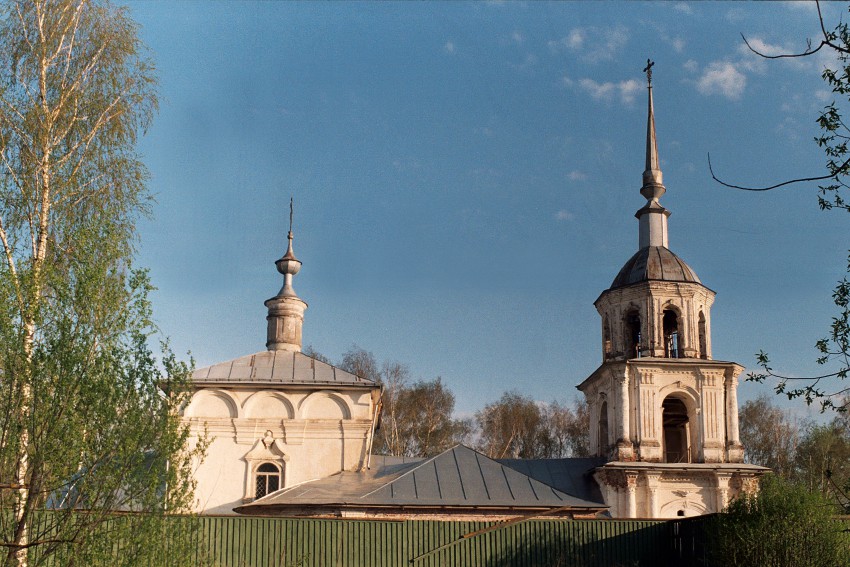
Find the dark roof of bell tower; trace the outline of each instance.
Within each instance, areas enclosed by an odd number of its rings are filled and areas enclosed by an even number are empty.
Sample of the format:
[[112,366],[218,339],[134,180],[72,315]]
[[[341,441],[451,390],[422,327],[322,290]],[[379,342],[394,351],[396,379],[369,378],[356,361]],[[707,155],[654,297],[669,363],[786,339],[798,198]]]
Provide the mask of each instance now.
[[696,283],[702,284],[693,269],[666,247],[658,246],[648,246],[641,249],[627,261],[612,283],[609,289],[615,289],[647,281],[662,281]]

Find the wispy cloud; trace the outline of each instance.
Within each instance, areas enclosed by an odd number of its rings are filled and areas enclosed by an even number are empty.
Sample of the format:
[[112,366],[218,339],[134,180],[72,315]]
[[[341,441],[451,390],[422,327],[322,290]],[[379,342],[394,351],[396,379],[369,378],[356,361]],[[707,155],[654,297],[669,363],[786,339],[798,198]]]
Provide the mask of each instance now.
[[575,215],[569,211],[563,209],[556,212],[554,216],[557,221],[563,222],[567,222],[571,221],[575,219]]
[[693,14],[693,8],[688,4],[684,2],[678,2],[674,4],[674,10],[681,13],[689,15]]
[[511,41],[512,41],[518,45],[522,45],[523,44],[525,40],[524,36],[521,32],[517,31],[513,31],[511,35]]
[[622,102],[626,104],[633,103],[636,95],[641,89],[641,83],[633,79],[616,82],[603,82],[601,83],[589,78],[583,78],[576,81],[564,76],[563,81],[564,85],[572,88],[576,88],[588,94],[595,99],[610,102],[617,98]]
[[448,54],[452,54],[455,52],[456,48],[454,42],[450,40],[446,41],[443,47],[443,51]]
[[705,95],[719,94],[728,98],[736,100],[740,98],[744,91],[747,81],[746,75],[739,70],[733,62],[725,61],[715,61],[707,67],[697,81],[696,85],[699,92]]
[[587,175],[579,170],[572,170],[568,175],[568,179],[572,181],[583,181],[587,179]]
[[571,29],[565,36],[557,40],[549,41],[547,45],[554,52],[560,52],[566,50],[576,53],[584,60],[593,63],[613,60],[621,49],[628,43],[629,33],[627,28],[621,25],[610,28],[580,27]]

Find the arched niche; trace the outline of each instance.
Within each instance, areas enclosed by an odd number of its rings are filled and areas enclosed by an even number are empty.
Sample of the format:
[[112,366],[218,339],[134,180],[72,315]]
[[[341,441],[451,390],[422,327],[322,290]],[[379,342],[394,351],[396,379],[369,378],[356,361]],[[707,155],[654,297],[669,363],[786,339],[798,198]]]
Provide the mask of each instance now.
[[681,358],[684,348],[684,322],[680,310],[672,304],[667,304],[662,311],[662,327],[664,351],[665,358]]
[[243,417],[247,418],[264,419],[293,419],[295,414],[292,404],[280,393],[268,391],[260,391],[251,395],[245,402],[243,406]]
[[637,307],[630,307],[624,316],[623,323],[624,355],[626,359],[638,358],[641,354],[640,352],[642,340],[642,322],[640,312]]
[[184,413],[185,417],[203,418],[210,419],[219,418],[230,419],[238,417],[238,406],[232,397],[226,391],[218,390],[199,390],[193,396]]
[[605,397],[601,397],[599,407],[599,416],[597,426],[598,452],[597,456],[607,456],[609,452],[609,448],[611,444],[609,434],[608,409],[607,401]]
[[700,311],[698,317],[698,332],[699,354],[700,359],[708,359],[707,338],[706,323],[706,319],[703,311]]
[[317,392],[307,396],[299,405],[299,411],[301,419],[351,419],[351,411],[344,399],[336,393],[328,392]]

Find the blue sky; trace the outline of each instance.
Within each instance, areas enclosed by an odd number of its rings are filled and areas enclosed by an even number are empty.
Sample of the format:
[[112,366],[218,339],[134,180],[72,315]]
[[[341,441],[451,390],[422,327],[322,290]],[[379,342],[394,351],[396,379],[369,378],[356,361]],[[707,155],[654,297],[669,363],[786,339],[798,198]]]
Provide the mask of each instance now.
[[[705,156],[710,152],[717,172],[733,182],[760,184],[821,172],[825,160],[814,143],[818,110],[832,98],[819,76],[829,57],[773,62],[759,59],[743,48],[742,33],[765,51],[800,50],[819,30],[813,3],[337,3],[137,2],[129,6],[158,65],[161,83],[161,112],[140,147],[152,175],[150,187],[157,199],[153,219],[140,223],[139,263],[152,269],[156,318],[177,352],[191,351],[199,367],[264,349],[266,300],[283,282],[272,263],[284,253],[289,197],[295,197],[295,252],[304,265],[294,287],[308,304],[303,341],[335,361],[353,344],[409,365],[415,378],[441,377],[457,396],[457,411],[467,415],[513,388],[540,400],[572,400],[579,384],[601,361],[600,320],[592,304],[636,249],[646,114],[644,64],[652,57],[659,147],[667,192],[661,201],[670,211],[670,246],[718,295],[712,312],[713,356],[752,367],[759,348],[770,352],[778,371],[798,375],[816,371],[813,345],[827,330],[832,314],[831,289],[844,272],[848,247],[846,214],[818,211],[815,187],[793,187],[761,195],[732,191],[711,181]],[[740,396],[746,400],[769,388],[744,384]],[[823,6],[831,22],[844,13],[841,5]]]

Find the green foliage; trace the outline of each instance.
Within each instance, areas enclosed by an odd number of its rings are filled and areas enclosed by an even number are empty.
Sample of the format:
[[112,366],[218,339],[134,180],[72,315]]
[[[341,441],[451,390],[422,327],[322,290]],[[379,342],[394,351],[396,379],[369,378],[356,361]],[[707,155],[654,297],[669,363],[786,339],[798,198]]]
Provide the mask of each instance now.
[[770,474],[762,480],[759,492],[755,495],[743,495],[732,502],[724,513],[717,515],[708,528],[708,549],[714,564],[741,567],[844,567],[850,560],[850,538],[844,529],[845,525],[835,518],[836,509],[833,503],[817,491],[811,491],[801,485],[791,483]]
[[796,470],[795,456],[801,436],[800,425],[784,410],[772,404],[767,395],[763,395],[758,398],[744,403],[739,412],[739,429],[740,439],[745,449],[745,462],[771,468],[773,472],[784,478],[794,478]]
[[[164,539],[155,536],[166,512],[184,510],[191,499],[190,453],[182,452],[188,431],[180,425],[175,411],[183,400],[190,369],[164,346],[158,359],[149,343],[154,332],[149,295],[153,288],[145,271],[132,268],[136,219],[147,212],[150,200],[145,185],[148,174],[134,149],[139,134],[148,126],[157,105],[153,67],[126,12],[98,0],[22,0],[0,3],[0,318],[0,509],[13,511],[0,516],[0,540],[7,550],[6,565],[38,564],[55,557],[63,565],[87,565],[120,543],[128,566],[158,552]],[[110,529],[101,529],[116,510],[143,512]]]

